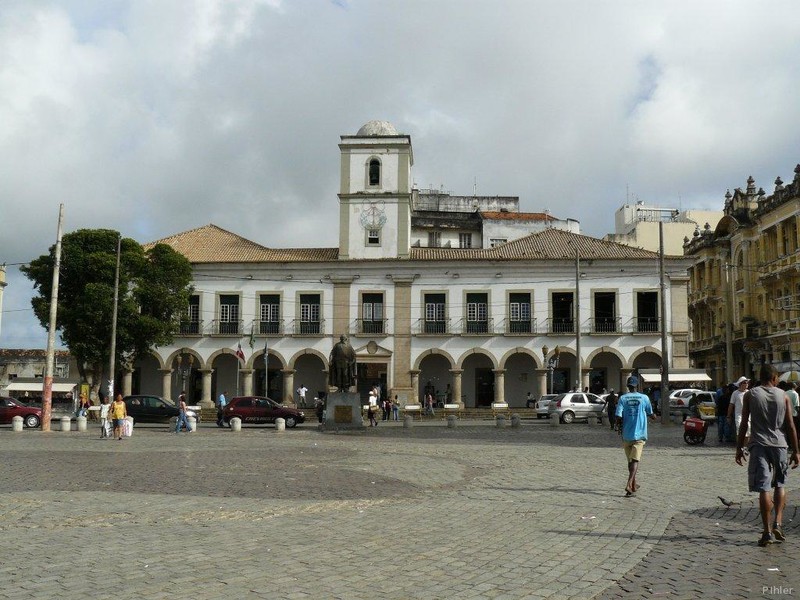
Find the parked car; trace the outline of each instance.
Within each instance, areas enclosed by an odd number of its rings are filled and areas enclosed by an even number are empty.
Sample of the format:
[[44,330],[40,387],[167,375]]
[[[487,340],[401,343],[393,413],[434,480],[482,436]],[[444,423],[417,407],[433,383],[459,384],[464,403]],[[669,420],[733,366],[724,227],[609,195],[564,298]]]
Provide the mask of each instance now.
[[684,419],[691,414],[691,409],[690,404],[695,401],[697,402],[699,415],[701,419],[710,421],[716,419],[716,413],[715,392],[699,390],[693,393],[688,397],[677,398],[674,407],[671,402],[670,409],[671,414],[678,414],[682,415]]
[[176,405],[159,396],[147,395],[131,395],[123,398],[128,416],[133,417],[135,423],[144,422],[169,422],[170,419],[178,416],[179,411]]
[[35,428],[40,425],[42,416],[42,408],[27,405],[12,397],[0,397],[0,423],[7,424],[11,424],[14,416],[21,416],[23,419],[23,426],[29,428]]
[[267,424],[274,423],[277,418],[283,418],[287,428],[292,428],[305,421],[305,414],[301,411],[281,404],[267,397],[261,396],[245,396],[232,398],[229,404],[223,409],[223,422],[229,426],[232,418],[237,417],[241,419],[242,424]]
[[600,419],[605,409],[605,402],[597,395],[590,393],[573,392],[562,394],[551,400],[548,409],[548,415],[558,414],[559,418],[562,423],[571,423],[576,420],[587,420],[590,418]]
[[537,419],[548,418],[548,411],[550,402],[555,398],[558,397],[558,394],[545,394],[540,397],[536,402],[535,406]]
[[679,414],[685,417],[689,411],[689,402],[694,395],[699,393],[706,394],[710,394],[713,403],[715,393],[693,388],[686,388],[684,389],[675,390],[670,393],[669,400],[670,414]]

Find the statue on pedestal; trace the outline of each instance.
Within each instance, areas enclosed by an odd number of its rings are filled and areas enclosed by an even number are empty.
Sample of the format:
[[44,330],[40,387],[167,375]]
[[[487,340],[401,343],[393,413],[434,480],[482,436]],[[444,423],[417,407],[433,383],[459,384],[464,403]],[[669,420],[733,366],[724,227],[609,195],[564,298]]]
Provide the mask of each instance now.
[[333,346],[329,359],[329,384],[341,391],[347,391],[355,384],[357,372],[356,367],[356,354],[345,335],[340,335],[340,341]]

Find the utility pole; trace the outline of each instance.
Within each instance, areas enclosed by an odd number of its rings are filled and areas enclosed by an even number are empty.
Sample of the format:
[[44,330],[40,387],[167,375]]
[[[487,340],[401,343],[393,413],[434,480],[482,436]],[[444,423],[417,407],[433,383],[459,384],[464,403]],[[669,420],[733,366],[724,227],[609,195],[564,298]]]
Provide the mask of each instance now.
[[669,376],[669,355],[667,342],[666,297],[666,286],[664,268],[664,247],[663,222],[659,221],[659,270],[660,292],[661,349],[661,381],[660,385],[661,393],[660,403],[661,415],[661,422],[665,425],[669,423],[669,390],[668,386]]
[[44,381],[42,409],[42,431],[50,431],[50,424],[52,408],[52,391],[54,364],[54,352],[57,315],[58,290],[61,256],[62,228],[64,208],[64,203],[60,204],[57,232],[57,238],[55,252],[51,294],[48,335]]
[[117,242],[116,264],[114,290],[111,339],[110,350],[109,368],[108,395],[109,401],[114,401],[115,362],[116,344],[117,315],[118,309],[119,278],[121,246],[121,235],[119,235]]
[[580,313],[580,266],[579,251],[576,247],[575,254],[576,284],[575,313],[576,347],[576,359],[577,373],[576,386],[578,391],[582,391],[582,372],[581,349]]
[[734,301],[733,292],[733,283],[731,279],[731,264],[729,262],[733,255],[729,252],[729,260],[725,265],[725,283],[726,287],[725,294],[726,315],[725,326],[726,360],[725,376],[726,378],[724,382],[718,382],[721,386],[727,383],[734,381],[733,368],[734,370],[733,359],[732,334],[733,312],[733,305]]

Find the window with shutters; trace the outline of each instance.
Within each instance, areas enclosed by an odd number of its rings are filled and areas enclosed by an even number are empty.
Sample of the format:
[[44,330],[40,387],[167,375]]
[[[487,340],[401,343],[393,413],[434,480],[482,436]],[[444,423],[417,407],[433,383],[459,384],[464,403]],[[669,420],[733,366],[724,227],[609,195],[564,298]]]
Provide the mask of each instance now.
[[488,333],[488,295],[485,293],[467,293],[466,298],[466,319],[467,317],[466,330],[467,333]]
[[241,334],[239,304],[239,295],[220,295],[219,300],[220,304],[218,333],[231,335],[236,334]]
[[276,334],[280,333],[280,295],[276,294],[260,294],[259,319],[260,317],[258,330],[262,334]]
[[377,293],[366,293],[362,295],[362,310],[361,333],[370,334],[380,334],[384,333],[384,307],[383,294]]
[[530,293],[509,293],[508,318],[508,331],[511,333],[533,333],[531,314],[531,297]]
[[446,298],[445,294],[434,293],[436,294],[425,294],[424,300],[425,310],[424,333],[435,334],[443,334],[447,332],[446,321]]
[[300,329],[299,333],[304,334],[320,334],[320,296],[317,294],[300,294]]

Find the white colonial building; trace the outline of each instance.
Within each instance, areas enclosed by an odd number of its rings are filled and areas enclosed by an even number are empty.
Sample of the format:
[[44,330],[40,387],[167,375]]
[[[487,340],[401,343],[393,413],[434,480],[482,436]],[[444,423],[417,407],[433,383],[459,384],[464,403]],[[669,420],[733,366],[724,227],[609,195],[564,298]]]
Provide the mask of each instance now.
[[[139,360],[124,380],[123,388],[175,398],[181,388],[207,405],[219,392],[265,395],[292,402],[294,390],[302,383],[313,393],[327,390],[328,356],[340,334],[347,334],[358,355],[358,388],[362,393],[375,383],[403,404],[417,402],[426,389],[469,407],[489,406],[494,400],[524,407],[526,394],[582,387],[619,389],[629,373],[638,368],[657,368],[661,365],[660,331],[666,325],[670,363],[676,367],[688,367],[687,272],[690,260],[675,256],[666,258],[666,324],[659,317],[660,290],[657,255],[650,251],[580,235],[573,230],[575,221],[559,221],[564,226],[546,226],[491,248],[483,242],[483,226],[476,248],[420,243],[425,223],[418,223],[412,179],[413,156],[410,136],[398,133],[389,123],[373,121],[341,140],[340,227],[338,248],[271,249],[210,224],[160,240],[187,256],[193,266],[195,291],[175,342]],[[236,357],[238,343],[244,348],[244,361]]]

